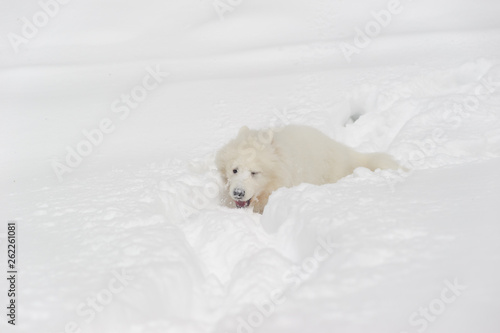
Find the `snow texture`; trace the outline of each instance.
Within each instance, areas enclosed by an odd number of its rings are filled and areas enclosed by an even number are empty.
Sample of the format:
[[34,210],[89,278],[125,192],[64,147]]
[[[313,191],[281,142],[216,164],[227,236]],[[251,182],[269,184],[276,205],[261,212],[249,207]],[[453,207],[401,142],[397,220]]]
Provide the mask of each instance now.
[[[0,93],[1,107],[0,138],[1,266],[7,275],[6,222],[18,222],[18,283],[16,327],[7,323],[7,280],[0,281],[1,332],[185,333],[420,332],[500,332],[500,25],[500,1],[394,0],[272,0],[81,1],[33,0],[0,3]],[[273,192],[263,216],[246,209],[229,209],[219,205],[219,193],[224,189],[214,164],[214,153],[245,125],[254,129],[303,123],[363,152],[386,151],[411,171],[374,171],[361,168],[337,183],[321,186],[306,184]]]

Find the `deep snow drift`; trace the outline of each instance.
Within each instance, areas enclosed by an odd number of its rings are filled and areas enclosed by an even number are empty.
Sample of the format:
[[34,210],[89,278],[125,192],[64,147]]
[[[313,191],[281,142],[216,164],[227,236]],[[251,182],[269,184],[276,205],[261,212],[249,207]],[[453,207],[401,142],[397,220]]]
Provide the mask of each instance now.
[[[493,1],[325,1],[321,0],[171,1],[150,0],[140,3],[86,1],[63,4],[45,0],[1,5],[0,99],[2,103],[0,180],[2,273],[7,276],[7,222],[17,221],[18,270],[16,327],[7,323],[8,281],[2,277],[0,332],[187,332],[191,333],[262,332],[499,332],[500,178],[500,3]],[[333,138],[365,152],[387,151],[412,171],[371,171],[360,168],[334,185],[317,186],[306,184],[274,192],[263,215],[219,206],[219,193],[223,188],[214,165],[214,153],[244,125],[255,129],[292,123],[314,126]]]

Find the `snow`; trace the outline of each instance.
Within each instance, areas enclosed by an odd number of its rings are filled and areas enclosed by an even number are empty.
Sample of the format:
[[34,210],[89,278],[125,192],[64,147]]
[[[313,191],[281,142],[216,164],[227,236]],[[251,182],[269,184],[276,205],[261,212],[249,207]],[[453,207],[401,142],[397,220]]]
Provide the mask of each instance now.
[[[257,0],[249,1],[209,0],[118,2],[44,0],[1,4],[0,98],[2,102],[0,183],[1,247],[5,249],[7,221],[18,221],[18,318],[14,328],[2,313],[0,332],[180,332],[184,333],[267,332],[499,332],[500,193],[500,25],[498,19],[500,3],[493,1],[391,1]],[[371,171],[361,168],[333,185],[315,186],[308,184],[278,190],[272,195],[263,215],[220,206],[218,193],[223,189],[213,161],[215,152],[245,125],[255,129],[291,123],[315,126],[333,138],[365,152],[387,151],[411,170],[407,171]],[[14,33],[22,37],[24,22],[40,17],[49,3],[53,15],[17,48],[9,40]],[[377,23],[375,16],[386,20],[368,37],[359,34]],[[2,304],[8,304],[6,278],[0,284]],[[7,251],[1,255],[6,274]]]

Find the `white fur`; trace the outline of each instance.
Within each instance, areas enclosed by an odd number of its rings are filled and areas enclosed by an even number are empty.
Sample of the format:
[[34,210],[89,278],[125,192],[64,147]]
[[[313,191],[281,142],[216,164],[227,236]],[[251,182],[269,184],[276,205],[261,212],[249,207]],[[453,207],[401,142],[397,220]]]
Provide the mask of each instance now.
[[[235,207],[237,202],[244,202],[250,200],[250,204],[255,212],[262,213],[270,195],[273,191],[281,187],[292,187],[302,183],[321,184],[333,183],[350,174],[358,167],[364,167],[374,170],[379,168],[384,169],[396,169],[400,166],[388,155],[384,153],[374,153],[368,154],[360,153],[345,145],[331,139],[321,132],[311,127],[295,125],[290,125],[285,127],[258,131],[242,127],[239,132],[237,137],[224,146],[216,155],[216,165],[228,187],[228,196],[226,203],[230,206]],[[234,189],[246,191],[242,198],[235,197]]]

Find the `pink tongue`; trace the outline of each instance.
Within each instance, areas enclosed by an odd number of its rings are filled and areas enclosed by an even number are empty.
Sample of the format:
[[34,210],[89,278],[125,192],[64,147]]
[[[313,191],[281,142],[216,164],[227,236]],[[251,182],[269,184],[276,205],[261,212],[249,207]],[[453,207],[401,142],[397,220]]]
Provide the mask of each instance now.
[[247,201],[235,201],[236,206],[239,208],[246,207],[247,203]]

